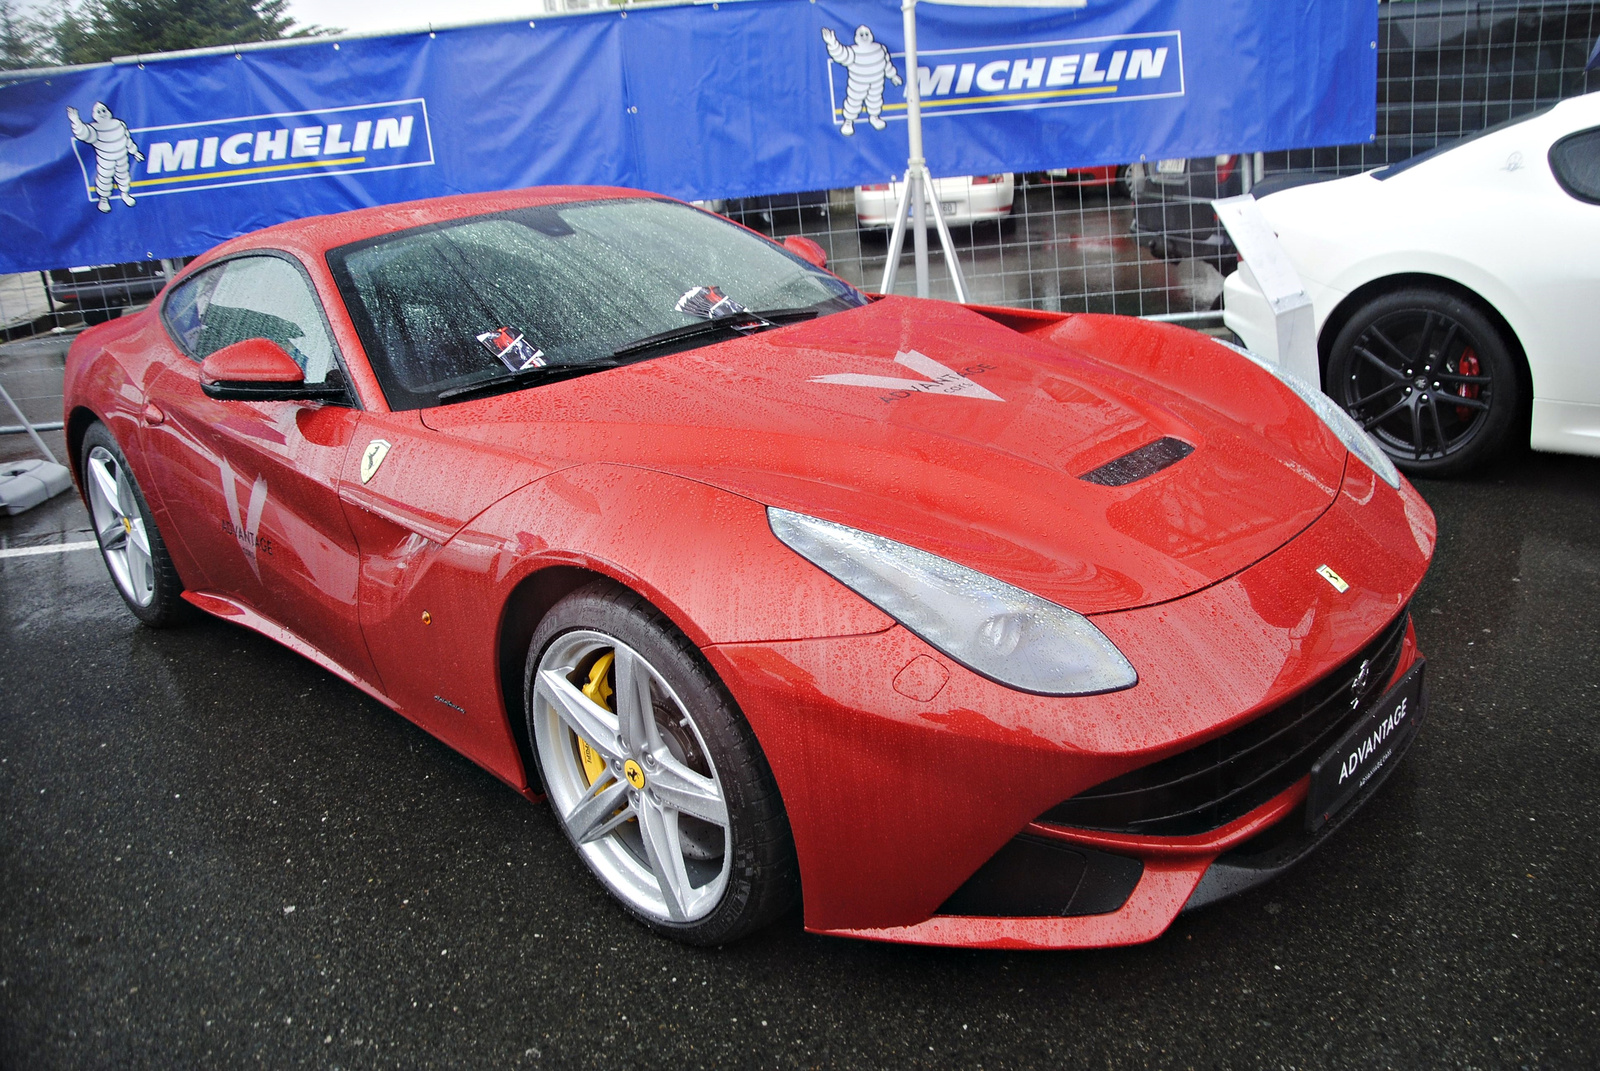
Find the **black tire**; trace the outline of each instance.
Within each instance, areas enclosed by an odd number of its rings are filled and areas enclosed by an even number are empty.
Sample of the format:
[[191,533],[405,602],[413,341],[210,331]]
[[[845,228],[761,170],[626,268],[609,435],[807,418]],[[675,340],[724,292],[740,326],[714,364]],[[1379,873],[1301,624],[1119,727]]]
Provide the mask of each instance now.
[[[534,632],[525,669],[525,709],[539,770],[558,822],[599,882],[636,918],[658,932],[686,943],[705,946],[723,945],[764,927],[792,908],[799,895],[798,866],[784,806],[760,746],[734,702],[696,647],[659,611],[639,595],[608,581],[595,581],[569,594],[553,607]],[[608,878],[605,870],[575,837],[561,808],[560,778],[571,776],[571,758],[553,750],[572,738],[552,734],[551,725],[563,727],[535,696],[539,667],[564,645],[598,635],[619,642],[645,661],[676,694],[677,706],[658,692],[652,696],[658,729],[672,729],[660,712],[685,712],[693,723],[673,751],[680,759],[686,738],[690,749],[701,745],[725,800],[728,823],[721,845],[724,856],[721,898],[703,916],[680,922],[638,908]],[[642,821],[636,818],[589,844],[617,840],[607,851],[625,847],[622,837],[643,835]],[[575,684],[594,667],[592,657],[568,680]],[[629,795],[636,799],[648,789],[642,785]],[[591,791],[607,773],[590,779]],[[610,697],[620,710],[621,696]]]
[[86,325],[91,326],[99,325],[120,317],[124,310],[121,306],[108,308],[88,309],[82,310],[81,315]]
[[1145,164],[1129,164],[1125,170],[1123,180],[1126,193],[1129,199],[1136,204],[1150,199],[1148,186],[1150,185]]
[[1331,348],[1325,379],[1328,394],[1358,421],[1403,471],[1419,477],[1450,477],[1475,469],[1505,447],[1524,398],[1518,361],[1496,325],[1476,304],[1446,291],[1417,287],[1382,294],[1358,309],[1340,330]]
[[[87,429],[80,447],[80,473],[102,555],[113,583],[133,614],[148,627],[161,628],[180,624],[191,618],[190,606],[181,598],[183,586],[141,490],[116,440],[102,423],[96,422]],[[129,525],[107,524],[106,498],[111,490],[97,483],[97,470],[103,469],[117,485],[118,504],[112,508],[128,517]],[[135,535],[132,523],[137,519],[148,547],[148,556],[126,549]]]
[[1132,199],[1136,178],[1135,165],[1129,164],[1120,168],[1118,172],[1118,179],[1108,187],[1108,196],[1115,198]]

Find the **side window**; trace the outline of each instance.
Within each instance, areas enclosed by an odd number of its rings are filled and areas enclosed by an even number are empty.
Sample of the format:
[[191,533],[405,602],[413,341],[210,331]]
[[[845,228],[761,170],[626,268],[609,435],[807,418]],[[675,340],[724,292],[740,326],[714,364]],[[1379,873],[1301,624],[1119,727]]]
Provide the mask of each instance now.
[[1549,160],[1556,179],[1569,195],[1586,202],[1600,204],[1600,127],[1570,135],[1557,142],[1550,151]]
[[250,338],[267,338],[279,344],[304,370],[306,383],[323,383],[335,365],[332,342],[321,318],[319,306],[306,281],[295,267],[278,257],[254,256],[235,259],[201,272],[178,288],[166,302],[167,321],[192,358],[199,361],[224,346]]
[[165,302],[164,313],[169,326],[185,350],[197,360],[202,360],[206,354],[198,352],[197,346],[200,337],[202,316],[210,300],[211,294],[222,277],[226,265],[199,272],[179,286]]

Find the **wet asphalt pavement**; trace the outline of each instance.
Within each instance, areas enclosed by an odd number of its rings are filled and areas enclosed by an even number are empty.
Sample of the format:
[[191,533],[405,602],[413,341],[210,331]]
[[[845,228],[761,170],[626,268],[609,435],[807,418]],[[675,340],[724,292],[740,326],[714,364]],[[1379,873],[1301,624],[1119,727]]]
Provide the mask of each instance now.
[[[1600,787],[1600,460],[1524,454],[1473,480],[1421,484],[1441,524],[1437,560],[1413,607],[1434,701],[1417,743],[1377,797],[1302,866],[1260,890],[1185,917],[1148,946],[1086,953],[1002,954],[887,946],[805,935],[796,916],[730,949],[694,951],[655,937],[614,908],[573,855],[551,816],[376,703],[267,639],[215,620],[164,633],[144,629],[124,610],[94,550],[0,559],[0,1067],[835,1067],[1593,1067],[1600,1062],[1600,840],[1595,823]],[[0,548],[89,539],[83,506],[68,495],[0,524]]]

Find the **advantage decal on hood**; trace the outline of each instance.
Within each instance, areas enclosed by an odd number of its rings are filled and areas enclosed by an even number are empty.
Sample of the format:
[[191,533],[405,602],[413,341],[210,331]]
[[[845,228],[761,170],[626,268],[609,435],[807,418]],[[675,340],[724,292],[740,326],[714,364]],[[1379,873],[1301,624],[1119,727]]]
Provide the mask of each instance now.
[[980,363],[967,366],[958,372],[915,350],[896,352],[895,362],[922,374],[926,379],[916,380],[852,373],[830,374],[811,378],[810,382],[858,386],[890,391],[881,398],[886,403],[918,393],[948,395],[1004,402],[1003,398],[972,380],[967,376],[997,369],[995,364]]

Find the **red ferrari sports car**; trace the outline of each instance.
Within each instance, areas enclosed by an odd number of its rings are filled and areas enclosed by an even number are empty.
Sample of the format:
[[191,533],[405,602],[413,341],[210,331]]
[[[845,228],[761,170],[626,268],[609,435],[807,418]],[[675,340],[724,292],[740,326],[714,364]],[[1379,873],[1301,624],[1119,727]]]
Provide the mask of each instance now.
[[548,188],[435,200],[296,221],[226,242],[186,267],[146,311],[82,333],[68,357],[64,415],[79,482],[115,585],[140,620],[161,627],[195,607],[273,637],[398,711],[534,800],[545,797],[590,871],[636,918],[680,940],[718,945],[766,924],[802,897],[809,930],[885,940],[1014,948],[1097,946],[1154,939],[1180,913],[1265,881],[1323,842],[1392,772],[1424,714],[1423,665],[1406,610],[1435,546],[1431,511],[1355,424],[1318,392],[1207,336],[1148,322],[865,295],[826,271],[814,243],[779,244],[691,206],[634,190]]

